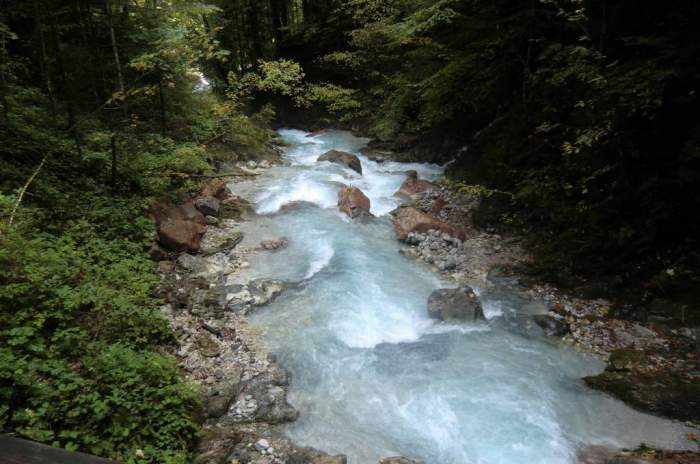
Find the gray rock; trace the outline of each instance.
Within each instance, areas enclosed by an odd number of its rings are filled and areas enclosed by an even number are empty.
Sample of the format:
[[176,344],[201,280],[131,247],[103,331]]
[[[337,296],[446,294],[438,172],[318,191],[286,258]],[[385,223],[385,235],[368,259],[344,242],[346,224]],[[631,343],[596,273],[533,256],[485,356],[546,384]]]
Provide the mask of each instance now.
[[193,272],[197,272],[204,267],[204,263],[202,258],[198,256],[195,256],[185,253],[178,257],[177,262],[178,266],[188,271]]
[[484,319],[483,309],[476,295],[468,285],[464,287],[455,289],[440,289],[433,292],[428,299],[428,312],[430,317],[441,320],[448,320],[452,319],[465,320],[475,320]]
[[356,155],[349,153],[336,150],[332,150],[325,153],[318,158],[317,161],[327,161],[342,165],[347,167],[361,174],[362,174],[362,168],[360,159]]
[[253,306],[263,306],[275,300],[287,287],[287,283],[278,280],[264,279],[258,279],[248,283],[248,290],[252,296],[254,301],[252,303]]
[[213,216],[206,216],[205,219],[206,224],[215,226],[219,224],[219,220],[217,217]]
[[240,370],[236,370],[226,374],[220,373],[225,379],[211,387],[205,396],[204,403],[205,412],[208,418],[217,418],[221,417],[227,413],[231,404],[235,399],[238,394],[240,386]]
[[[273,366],[271,369],[243,383],[239,397],[243,396],[246,403],[254,405],[246,419],[248,421],[259,421],[271,424],[277,424],[294,421],[298,416],[298,412],[287,402],[286,391],[289,381],[287,372],[277,366]],[[245,400],[250,395],[250,400]]]
[[257,450],[261,452],[265,451],[270,447],[269,442],[265,439],[260,439],[254,445]]
[[197,349],[203,356],[208,357],[218,357],[221,353],[221,348],[218,342],[213,337],[208,334],[203,333],[199,334],[196,340]]
[[448,271],[453,270],[457,267],[457,263],[456,259],[452,257],[448,257],[444,264],[444,270]]
[[257,169],[258,165],[257,161],[251,160],[246,163],[246,167],[249,169]]
[[223,235],[216,237],[206,237],[201,246],[201,253],[205,256],[210,256],[221,252],[228,251],[234,248],[243,240],[244,236],[242,232],[233,232],[230,236]]
[[560,337],[566,335],[569,331],[568,325],[564,320],[557,319],[550,315],[544,314],[540,314],[538,315],[533,315],[532,318],[537,325],[542,328],[546,335],[552,337]]
[[195,202],[196,208],[206,216],[213,216],[217,217],[220,212],[221,204],[219,200],[214,197],[209,196],[198,198]]

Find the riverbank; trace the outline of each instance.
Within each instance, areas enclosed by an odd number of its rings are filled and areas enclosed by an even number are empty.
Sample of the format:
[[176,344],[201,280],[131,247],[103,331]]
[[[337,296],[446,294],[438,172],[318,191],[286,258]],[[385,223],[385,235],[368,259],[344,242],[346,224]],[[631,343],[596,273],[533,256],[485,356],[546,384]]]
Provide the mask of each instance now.
[[[162,309],[177,333],[180,349],[176,352],[184,376],[202,386],[205,399],[205,435],[200,448],[199,463],[231,462],[296,462],[343,463],[343,456],[330,457],[315,451],[297,448],[282,435],[283,424],[296,419],[297,413],[287,402],[289,376],[266,351],[256,327],[251,327],[245,314],[253,309],[264,306],[280,296],[288,284],[282,281],[259,279],[249,281],[244,277],[251,274],[251,258],[256,255],[277,253],[289,244],[283,236],[271,241],[249,237],[242,243],[241,228],[251,208],[245,200],[230,196],[222,201],[228,204],[228,210],[238,212],[232,218],[223,213],[208,229],[201,244],[202,255],[183,255],[174,262],[165,261],[161,264],[163,293],[170,303]],[[476,199],[458,195],[444,187],[412,199],[405,204],[436,215],[442,220],[460,227],[469,226],[459,243],[437,234],[412,234],[401,251],[419,258],[453,282],[486,289],[494,278],[512,277],[512,265],[529,259],[517,239],[479,231],[469,225],[469,217]],[[603,337],[576,336],[577,328],[568,318],[580,313],[581,324],[592,311],[604,312],[605,302],[575,301],[544,286],[519,287],[523,294],[571,309],[569,314],[553,311],[547,315],[542,331],[565,326],[574,327],[569,336],[575,342],[589,341],[590,346],[600,347],[599,354],[605,355]],[[252,174],[260,174],[265,170],[251,164]],[[532,331],[531,321],[524,321],[522,330]],[[435,211],[435,202],[444,203],[439,211]],[[239,179],[251,179],[249,172]]]

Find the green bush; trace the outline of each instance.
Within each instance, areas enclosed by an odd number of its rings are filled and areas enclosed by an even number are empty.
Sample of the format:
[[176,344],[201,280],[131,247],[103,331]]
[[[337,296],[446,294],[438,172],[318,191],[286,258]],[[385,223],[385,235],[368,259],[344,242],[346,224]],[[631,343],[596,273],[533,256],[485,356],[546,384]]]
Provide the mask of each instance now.
[[72,224],[61,236],[31,232],[32,223],[20,223],[17,228],[0,227],[0,383],[0,428],[38,441],[130,462],[149,463],[183,463],[197,436],[198,427],[192,416],[198,407],[196,391],[181,382],[174,358],[158,352],[158,347],[173,341],[169,325],[157,312],[158,302],[149,293],[155,281],[151,264],[146,258],[140,243],[123,239],[105,239],[86,221]]

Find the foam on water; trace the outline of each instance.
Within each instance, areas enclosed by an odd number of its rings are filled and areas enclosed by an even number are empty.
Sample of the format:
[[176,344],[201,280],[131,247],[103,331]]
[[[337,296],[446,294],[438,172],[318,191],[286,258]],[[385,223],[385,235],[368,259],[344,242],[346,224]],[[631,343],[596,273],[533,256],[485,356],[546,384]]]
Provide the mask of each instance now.
[[415,168],[423,178],[435,179],[442,172],[439,166],[392,163],[377,164],[361,156],[363,176],[337,165],[315,162],[318,155],[332,148],[358,153],[365,141],[345,132],[328,132],[313,138],[300,131],[280,131],[289,146],[284,150],[292,166],[275,168],[257,179],[230,186],[255,200],[259,213],[273,213],[289,201],[311,201],[321,208],[304,208],[284,214],[263,216],[242,226],[257,240],[286,236],[291,242],[287,249],[252,257],[251,277],[266,277],[305,282],[254,315],[251,322],[266,332],[265,342],[292,374],[289,400],[300,412],[300,419],[284,428],[296,442],[329,452],[348,454],[350,464],[376,464],[381,456],[404,455],[420,458],[431,464],[573,464],[577,450],[586,444],[635,448],[641,442],[664,447],[684,446],[682,425],[636,412],[619,402],[585,387],[580,378],[600,371],[605,365],[599,360],[537,338],[528,338],[509,331],[499,321],[514,312],[538,313],[541,308],[504,285],[478,291],[489,321],[472,323],[439,323],[427,318],[426,301],[432,290],[450,285],[429,270],[401,255],[389,219],[380,217],[368,222],[349,221],[335,210],[335,196],[342,183],[359,186],[370,198],[374,214],[382,216],[397,204],[393,195],[405,177],[401,172]]

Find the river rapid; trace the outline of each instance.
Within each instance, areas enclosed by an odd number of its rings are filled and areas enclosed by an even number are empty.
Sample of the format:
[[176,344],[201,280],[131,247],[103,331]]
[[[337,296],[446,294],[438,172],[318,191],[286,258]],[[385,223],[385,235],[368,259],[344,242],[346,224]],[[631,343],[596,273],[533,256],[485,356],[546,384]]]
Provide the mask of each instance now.
[[[293,441],[334,454],[345,453],[351,464],[377,463],[381,457],[400,455],[421,459],[430,464],[566,464],[576,462],[577,453],[586,446],[637,447],[641,442],[665,448],[683,447],[683,425],[634,411],[620,402],[585,387],[580,378],[600,372],[605,366],[599,359],[545,339],[519,334],[504,323],[507,314],[545,310],[538,302],[526,301],[504,281],[476,287],[488,321],[456,324],[428,319],[426,303],[432,290],[456,285],[400,253],[388,215],[400,202],[393,195],[405,179],[405,171],[414,168],[422,179],[435,180],[443,174],[441,166],[424,164],[376,163],[358,153],[368,141],[337,130],[313,137],[298,130],[281,130],[288,166],[274,167],[255,179],[230,184],[232,191],[252,201],[258,215],[241,226],[250,244],[278,237],[288,237],[290,246],[274,253],[252,255],[245,279],[268,278],[300,283],[251,316],[251,323],[264,334],[264,342],[293,376],[288,399],[300,412],[300,418],[283,430]],[[337,211],[336,201],[341,184],[357,186],[371,199],[372,220],[354,222]],[[359,154],[364,175],[328,162],[316,162],[317,157],[332,148]],[[280,207],[301,201],[315,204],[280,214]]]

